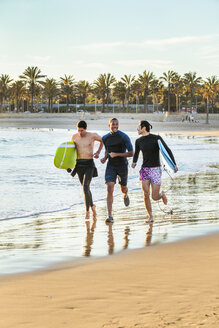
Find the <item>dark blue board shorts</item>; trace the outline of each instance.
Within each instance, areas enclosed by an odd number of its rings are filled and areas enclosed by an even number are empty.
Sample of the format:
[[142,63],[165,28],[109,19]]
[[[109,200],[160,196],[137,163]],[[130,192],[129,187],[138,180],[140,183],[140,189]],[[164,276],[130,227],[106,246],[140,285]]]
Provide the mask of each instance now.
[[121,166],[113,166],[108,163],[106,168],[105,175],[105,183],[113,182],[116,183],[116,180],[118,176],[119,183],[120,185],[125,186],[127,185],[128,171],[128,166],[129,165],[125,164]]

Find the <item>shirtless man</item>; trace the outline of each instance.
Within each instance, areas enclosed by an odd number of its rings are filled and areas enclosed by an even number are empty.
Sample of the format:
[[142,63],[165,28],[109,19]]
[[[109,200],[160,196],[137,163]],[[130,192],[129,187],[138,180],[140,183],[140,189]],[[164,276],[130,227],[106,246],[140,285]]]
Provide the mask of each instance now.
[[[85,204],[86,206],[86,211],[85,220],[88,220],[90,217],[90,207],[92,211],[94,220],[96,217],[96,211],[94,203],[93,205],[92,195],[90,189],[90,185],[92,178],[97,176],[97,170],[95,166],[93,158],[99,158],[99,155],[103,146],[102,138],[96,133],[87,132],[87,125],[85,121],[79,121],[77,124],[77,128],[78,132],[72,136],[71,141],[75,141],[77,152],[77,161],[75,169],[72,171],[71,175],[73,176],[77,173],[80,182],[83,188]],[[99,142],[99,147],[97,152],[93,153],[94,145],[95,140]]]

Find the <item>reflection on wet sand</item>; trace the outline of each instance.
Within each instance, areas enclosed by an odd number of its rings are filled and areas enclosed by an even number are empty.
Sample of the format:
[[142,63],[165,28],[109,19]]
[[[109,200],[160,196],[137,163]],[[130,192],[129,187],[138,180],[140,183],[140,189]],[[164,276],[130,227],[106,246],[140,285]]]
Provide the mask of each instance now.
[[108,254],[111,255],[113,254],[114,250],[114,242],[113,231],[112,229],[113,223],[109,223],[107,224],[108,228]]
[[153,224],[149,224],[149,227],[146,233],[145,245],[148,246],[152,245],[151,244],[152,234],[153,227]]
[[127,249],[128,247],[129,242],[129,238],[128,237],[130,233],[130,229],[128,225],[125,229],[125,235],[123,239],[125,240],[125,242],[123,248],[123,249]]
[[187,237],[195,236],[218,230],[219,214],[218,192],[219,188],[219,169],[210,167],[208,171],[176,177],[172,180],[164,178],[164,190],[168,190],[168,206],[173,209],[173,216],[162,210],[164,206],[160,208],[158,203],[154,203],[154,221],[153,226],[145,226],[145,210],[140,189],[130,192],[131,202],[129,208],[124,208],[121,197],[115,197],[115,220],[114,224],[106,225],[104,221],[106,206],[105,200],[98,202],[98,214],[101,219],[97,222],[92,220],[85,223],[81,219],[81,205],[75,205],[69,210],[56,213],[42,214],[38,216],[1,222],[0,229],[1,238],[0,247],[0,274],[27,271],[36,268],[44,267],[49,263],[68,260],[73,261],[81,257],[96,257],[110,255],[126,249],[134,249],[165,242],[175,241]]
[[90,225],[90,221],[85,221],[86,227],[86,232],[85,247],[84,245],[85,250],[84,252],[84,256],[88,257],[90,256],[92,247],[91,247],[93,243],[94,231],[96,227],[96,219],[94,219],[91,228]]

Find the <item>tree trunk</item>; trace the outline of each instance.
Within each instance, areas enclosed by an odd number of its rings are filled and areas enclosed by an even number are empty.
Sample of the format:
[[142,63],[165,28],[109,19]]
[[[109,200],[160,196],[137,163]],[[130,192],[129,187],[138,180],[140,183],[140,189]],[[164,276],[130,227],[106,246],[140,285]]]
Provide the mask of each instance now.
[[148,113],[148,101],[147,94],[144,98],[144,112],[147,113]]
[[16,99],[16,103],[17,113],[19,112],[19,99],[17,95]]
[[127,93],[127,114],[129,110],[129,90]]
[[168,113],[170,113],[170,84],[168,84]]
[[31,112],[33,112],[33,103],[34,101],[33,100],[34,96],[32,92],[31,97]]
[[105,93],[102,97],[102,108],[101,112],[104,113],[105,109]]
[[106,97],[107,105],[107,109],[108,111],[109,99],[109,94],[107,92],[107,99]]
[[208,102],[209,104],[208,98],[207,96],[206,112],[206,124],[210,123],[209,122],[209,105]]
[[125,111],[125,99],[122,100],[123,108],[124,113]]
[[51,97],[51,113],[53,113],[53,97]]
[[69,101],[70,103],[69,98],[69,94],[67,94],[66,102],[67,108],[66,107],[66,112],[68,112],[69,106]]
[[176,96],[176,112],[179,112],[179,108],[178,97],[178,93]]
[[34,85],[32,85],[31,88],[31,110],[33,113],[33,109],[34,97]]

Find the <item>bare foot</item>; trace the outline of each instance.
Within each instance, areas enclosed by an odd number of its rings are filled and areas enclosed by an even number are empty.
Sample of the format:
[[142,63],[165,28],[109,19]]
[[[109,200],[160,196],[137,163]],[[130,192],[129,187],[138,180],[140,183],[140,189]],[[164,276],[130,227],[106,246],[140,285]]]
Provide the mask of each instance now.
[[97,215],[96,211],[96,207],[94,204],[91,208],[93,213],[93,219],[96,219]]
[[85,218],[85,220],[89,220],[90,218],[90,212],[88,211],[86,211]]
[[145,223],[152,224],[154,222],[153,217],[154,216],[150,216],[145,222]]
[[167,205],[168,200],[163,190],[161,193],[161,197],[164,204],[165,205]]

